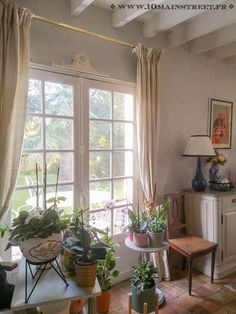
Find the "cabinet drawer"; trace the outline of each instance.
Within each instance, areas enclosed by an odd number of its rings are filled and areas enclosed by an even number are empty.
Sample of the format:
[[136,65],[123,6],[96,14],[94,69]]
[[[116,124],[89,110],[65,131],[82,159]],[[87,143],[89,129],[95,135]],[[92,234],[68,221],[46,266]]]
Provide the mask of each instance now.
[[225,197],[222,197],[222,208],[226,208],[234,206],[236,207],[236,194],[233,195]]

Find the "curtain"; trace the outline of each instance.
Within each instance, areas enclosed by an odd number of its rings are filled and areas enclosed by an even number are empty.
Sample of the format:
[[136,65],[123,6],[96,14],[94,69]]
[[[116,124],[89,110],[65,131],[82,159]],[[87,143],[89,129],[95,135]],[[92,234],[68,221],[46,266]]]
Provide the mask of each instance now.
[[[157,152],[159,133],[159,129],[158,125],[159,119],[159,74],[161,50],[156,48],[145,48],[142,44],[138,44],[133,51],[137,56],[137,71],[136,94],[136,113],[137,135],[138,156],[140,180],[143,192],[145,196],[145,206],[147,210],[150,210],[156,206],[157,180]],[[159,269],[160,277],[170,281],[170,275],[166,250],[159,253],[151,253],[154,264]]]
[[5,215],[9,207],[9,205],[16,181],[20,160],[23,139],[24,127],[26,118],[27,102],[28,71],[29,63],[29,33],[32,14],[26,9],[22,8],[17,8],[14,4],[10,4],[6,1],[0,0],[0,220]]
[[158,86],[159,82],[159,74],[161,50],[156,48],[145,48],[142,44],[138,44],[133,51],[137,56],[137,71],[136,94],[136,113],[137,135],[138,158],[139,166],[140,180],[146,201],[146,208],[153,208],[156,204],[156,194],[157,184],[156,180],[157,174],[157,149],[159,133],[158,132],[159,106],[159,90]]

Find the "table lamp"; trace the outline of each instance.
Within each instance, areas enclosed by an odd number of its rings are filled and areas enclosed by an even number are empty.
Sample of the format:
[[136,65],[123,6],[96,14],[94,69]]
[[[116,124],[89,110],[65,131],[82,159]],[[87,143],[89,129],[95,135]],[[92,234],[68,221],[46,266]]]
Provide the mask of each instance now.
[[182,155],[182,156],[193,157],[197,157],[197,167],[196,174],[192,181],[192,187],[194,191],[199,191],[197,192],[203,191],[205,190],[207,186],[207,182],[203,175],[201,171],[201,162],[200,157],[207,157],[216,156],[216,154],[213,147],[211,142],[209,136],[205,135],[191,135],[191,136],[188,142]]

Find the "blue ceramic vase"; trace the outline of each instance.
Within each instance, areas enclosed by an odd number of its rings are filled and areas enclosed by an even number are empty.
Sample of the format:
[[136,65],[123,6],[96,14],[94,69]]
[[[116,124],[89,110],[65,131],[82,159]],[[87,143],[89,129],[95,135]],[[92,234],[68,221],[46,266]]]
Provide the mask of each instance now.
[[221,178],[221,174],[220,167],[219,165],[212,165],[210,169],[209,170],[209,176],[210,182],[215,183],[215,182],[219,182]]

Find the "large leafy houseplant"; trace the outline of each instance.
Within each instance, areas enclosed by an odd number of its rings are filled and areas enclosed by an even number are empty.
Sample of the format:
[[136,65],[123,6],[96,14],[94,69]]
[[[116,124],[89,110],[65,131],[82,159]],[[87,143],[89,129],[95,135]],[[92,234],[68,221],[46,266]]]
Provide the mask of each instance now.
[[71,231],[71,236],[65,238],[64,242],[64,246],[67,251],[76,256],[74,262],[76,272],[77,282],[79,286],[85,287],[89,287],[94,285],[96,277],[97,259],[105,259],[108,250],[110,246],[99,238],[98,234],[106,234],[102,230],[92,227],[87,223],[85,221],[84,214],[88,209],[84,204],[75,214],[72,220]]

